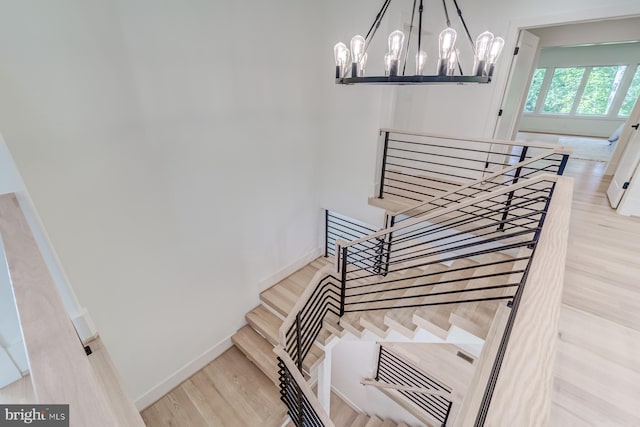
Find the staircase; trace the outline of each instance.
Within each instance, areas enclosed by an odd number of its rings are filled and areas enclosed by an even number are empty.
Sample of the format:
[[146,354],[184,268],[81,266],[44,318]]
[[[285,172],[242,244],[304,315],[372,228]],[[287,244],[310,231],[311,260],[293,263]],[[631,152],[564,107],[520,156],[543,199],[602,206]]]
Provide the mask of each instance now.
[[[500,335],[497,329],[513,322],[555,186],[556,178],[544,172],[562,173],[568,156],[563,150],[546,146],[518,146],[514,143],[481,141],[489,146],[486,155],[465,160],[465,172],[458,171],[450,159],[459,155],[442,155],[439,144],[417,142],[418,134],[403,143],[416,145],[413,150],[390,146],[392,131],[385,131],[385,145],[378,197],[370,199],[369,203],[387,209],[386,228],[377,232],[352,220],[341,224],[339,216],[327,214],[327,256],[319,258],[262,293],[261,304],[246,315],[247,324],[232,337],[233,343],[281,389],[282,400],[287,404],[293,425],[335,425],[394,426],[393,421],[363,414],[332,414],[330,421],[307,384],[317,379],[317,370],[325,357],[324,346],[334,338],[350,334],[358,338],[420,340],[425,334],[445,342],[450,339],[453,328],[479,340],[491,339],[492,356],[482,355],[482,373],[473,373],[475,386],[465,398],[467,387],[449,377],[441,385],[452,397],[443,419],[425,414],[424,398],[410,398],[412,392],[425,393],[412,385],[371,383],[427,425],[450,425],[463,407],[461,419],[468,420],[479,405],[486,408],[492,396],[478,400],[478,387],[485,387],[483,381],[494,381],[499,372],[490,362],[503,356],[507,344],[493,345]],[[473,363],[474,357],[451,345],[446,352],[422,353],[414,362],[415,372],[432,372],[435,365],[443,372],[459,363]],[[416,162],[432,165],[439,155],[447,160],[438,164],[437,173],[416,167]],[[417,158],[393,164],[399,157],[393,150],[412,152]],[[413,358],[410,350],[394,347],[393,352],[404,354],[397,360]],[[483,163],[483,167],[470,167],[470,162]],[[499,322],[495,321],[496,313],[501,313]]]

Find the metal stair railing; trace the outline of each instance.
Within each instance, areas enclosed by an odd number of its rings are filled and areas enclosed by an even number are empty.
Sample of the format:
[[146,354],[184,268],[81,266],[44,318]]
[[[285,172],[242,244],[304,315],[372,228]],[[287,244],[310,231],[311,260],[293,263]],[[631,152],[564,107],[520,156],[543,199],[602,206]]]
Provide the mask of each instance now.
[[[303,387],[292,386],[290,380],[291,366],[298,370],[297,375],[302,378],[302,364],[329,315],[337,319],[348,312],[353,312],[493,300],[512,300],[523,287],[552,195],[557,175],[542,174],[487,192],[407,220],[391,227],[350,242],[338,239],[336,246],[338,272],[330,265],[318,271],[280,328],[280,351],[281,389],[286,391],[282,400],[287,406],[292,419],[298,427],[323,424],[304,424],[300,393],[311,399]],[[429,266],[464,258],[474,259],[490,253],[516,251],[518,256],[474,266],[475,274],[464,279],[474,283],[464,289],[438,291],[438,287],[460,281],[460,279],[448,279],[444,273],[436,282],[434,273],[429,272]],[[505,269],[484,274],[481,269],[503,265]],[[393,233],[393,245],[380,246],[379,241],[390,242]],[[464,272],[468,267],[450,269],[450,272]],[[425,292],[413,292],[408,296],[403,294],[410,289]],[[506,268],[508,261],[516,264],[515,268]],[[482,284],[485,279],[493,279],[489,286]],[[413,284],[406,284],[406,278],[414,280]],[[297,396],[295,401],[289,396]]]

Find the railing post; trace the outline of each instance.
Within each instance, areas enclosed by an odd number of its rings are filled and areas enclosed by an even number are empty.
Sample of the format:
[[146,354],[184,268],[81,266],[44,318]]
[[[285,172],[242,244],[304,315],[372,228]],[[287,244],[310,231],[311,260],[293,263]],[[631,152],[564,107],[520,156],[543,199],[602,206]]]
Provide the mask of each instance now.
[[340,310],[340,317],[344,316],[345,307],[346,287],[347,265],[347,255],[348,247],[342,247],[342,255],[341,278],[341,287]]
[[300,312],[298,312],[296,316],[296,340],[297,366],[300,372],[302,373],[302,365],[303,365],[301,349],[301,329]]
[[325,209],[325,257],[329,257],[328,256],[329,247],[328,249],[329,236],[329,211]]
[[444,420],[442,424],[442,427],[446,427],[446,424],[450,415],[451,410],[453,402],[451,401],[449,401],[446,414]]
[[375,377],[375,381],[379,381],[379,377],[380,367],[382,352],[383,350],[382,345],[379,344],[378,353],[377,364]]
[[[513,197],[514,193],[512,190],[507,196],[507,200],[505,204],[505,209],[502,218],[501,223],[498,227],[498,231],[503,231],[505,226],[505,222],[508,216],[509,209],[512,202]],[[517,183],[519,179],[521,173],[522,167],[518,167],[515,172],[513,177],[512,185]],[[524,145],[518,162],[519,163],[523,162],[526,158],[527,152],[529,147]]]
[[387,156],[389,136],[388,130],[385,134],[383,153],[381,169],[381,175],[380,182],[379,193],[378,197],[382,199],[384,190],[384,184],[386,168]]
[[[385,276],[388,274],[389,270],[390,260],[392,245],[393,232],[389,232],[387,236],[387,241],[388,241],[386,249],[387,251],[386,255],[385,266],[383,275]],[[395,223],[395,216],[392,216],[390,222],[389,228],[390,228],[394,227]]]
[[562,157],[562,159],[558,170],[557,175],[563,175],[565,169],[569,158],[569,156],[568,154],[564,154]]

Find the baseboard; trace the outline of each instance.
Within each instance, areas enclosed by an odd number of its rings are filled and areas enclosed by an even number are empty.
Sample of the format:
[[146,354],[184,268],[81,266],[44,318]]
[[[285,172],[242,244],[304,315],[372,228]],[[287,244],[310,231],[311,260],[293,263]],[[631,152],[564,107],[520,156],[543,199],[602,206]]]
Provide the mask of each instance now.
[[356,412],[359,413],[365,413],[365,411],[361,409],[361,408],[352,401],[344,394],[332,385],[331,388],[332,392],[334,393]]
[[312,250],[291,264],[265,279],[261,280],[258,284],[258,290],[261,292],[273,286],[279,282],[305,266],[315,259],[323,255],[325,250],[321,248],[317,248]]
[[176,371],[164,380],[137,398],[135,401],[136,408],[141,411],[150,406],[163,397],[176,387],[193,375],[219,356],[225,351],[232,347],[231,336],[229,336],[207,350],[195,359]]

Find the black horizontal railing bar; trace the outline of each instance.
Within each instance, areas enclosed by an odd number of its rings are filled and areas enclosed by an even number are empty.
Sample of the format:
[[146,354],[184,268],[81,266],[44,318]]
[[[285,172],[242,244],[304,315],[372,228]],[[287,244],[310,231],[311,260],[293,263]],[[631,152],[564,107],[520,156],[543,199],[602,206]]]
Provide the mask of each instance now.
[[[424,231],[423,229],[413,230],[410,235],[409,233],[401,235],[403,237],[397,238],[394,242],[395,248],[391,249],[392,253],[407,248],[399,245],[406,242],[412,242],[418,238],[421,238],[443,230],[458,227],[476,222],[478,218],[494,221],[491,223],[477,227],[474,231],[493,227],[497,225],[503,224],[507,225],[508,223],[518,219],[531,217],[543,211],[530,211],[527,215],[514,216],[510,219],[492,220],[490,216],[495,215],[501,215],[503,211],[492,212],[491,215],[476,215],[472,218],[453,222],[452,224],[446,224],[434,229],[426,226]],[[457,234],[448,235],[447,238],[458,235],[468,234],[468,231],[463,230],[456,233]],[[349,255],[359,254],[363,251],[358,250],[353,252],[349,252]],[[414,243],[414,245],[419,246],[424,244],[424,242]],[[382,255],[391,254],[383,250]],[[454,220],[458,219],[459,217],[454,218]],[[518,205],[518,209],[522,209]]]
[[[421,191],[413,190],[408,188],[395,186],[390,184],[385,184],[385,188],[391,188],[407,192],[414,194],[418,194],[429,197],[435,197],[436,195],[437,194],[426,193]],[[385,191],[385,194],[398,195],[399,197],[408,198],[410,198],[405,195],[399,195],[396,193],[390,193],[389,191]],[[385,178],[385,182],[388,181],[392,181],[387,178]],[[422,190],[424,188],[418,187]],[[423,200],[421,199],[415,199],[418,200]]]
[[360,230],[352,228],[346,225],[340,224],[336,224],[329,222],[329,231],[333,231],[334,233],[340,231],[340,232],[349,233],[350,235],[361,236],[365,236],[372,233],[376,232],[378,230]]
[[[405,168],[406,169],[417,170],[422,172],[433,173],[435,172],[425,169],[423,169],[410,166],[396,164],[387,162],[387,165]],[[450,176],[455,178],[462,179],[468,181],[473,181],[477,178],[472,178],[467,176],[459,175],[443,172],[438,171],[437,173],[440,175]]]
[[338,298],[334,298],[331,296],[327,296],[323,299],[321,303],[317,304],[314,308],[305,314],[304,319],[301,319],[301,328],[303,331],[319,320],[319,318],[324,318],[328,311],[332,313],[339,316],[340,304],[340,297],[338,294]]
[[429,388],[450,393],[452,392],[452,388],[443,384],[421,372],[419,368],[413,366],[413,363],[406,360],[383,346],[381,346],[380,358],[382,362],[387,362],[392,364],[401,366],[403,371],[411,370],[412,374],[411,376],[424,381],[421,385],[427,385]]
[[417,202],[421,202],[423,200],[414,197],[410,197],[405,195],[397,194],[398,193],[389,192],[385,190],[384,193],[386,195],[390,195],[395,196],[406,199],[412,200]]
[[[459,169],[477,172],[482,172],[486,170],[484,169],[474,168],[458,165],[449,164],[445,163],[441,163],[425,160],[418,160],[410,158],[398,156],[387,154],[387,158],[391,158],[400,160],[404,160],[412,162],[416,162],[422,164],[429,164],[439,166],[444,166],[449,168],[454,167],[457,169]],[[428,171],[434,173],[440,174],[442,172]],[[407,168],[410,166],[402,165],[402,166]],[[469,179],[474,180],[477,178],[466,178]],[[388,162],[387,164],[392,164]]]
[[[403,372],[398,372],[393,366],[384,366],[385,370],[381,370],[378,376],[380,381],[383,384],[396,385],[402,385],[412,387],[422,388],[435,391],[446,392],[445,390],[440,390],[434,387],[430,387],[425,384],[418,383],[418,381],[413,381],[402,375],[408,375]],[[402,390],[416,395],[420,401],[435,405],[435,411],[445,414],[448,408],[448,398],[412,391]],[[386,365],[387,362],[380,362],[382,366],[383,363]],[[391,372],[384,372],[388,369]]]
[[[538,228],[527,228],[518,224],[517,227],[512,227],[509,229],[518,228],[525,228],[527,229],[512,233],[501,232],[496,234],[496,238],[487,239],[482,242],[473,242],[453,247],[431,251],[433,248],[427,248],[408,253],[402,253],[391,260],[385,261],[385,264],[391,265],[401,264],[421,258],[426,258],[457,251],[457,250],[500,241],[529,234],[535,234],[538,230]],[[501,251],[502,247],[494,248],[495,251]],[[486,228],[493,228],[494,224],[489,224]],[[394,255],[398,252],[405,249],[395,250],[394,248]],[[359,270],[351,270],[350,272],[360,271],[365,269]],[[422,255],[412,255],[416,253],[422,253]],[[506,223],[506,220],[499,223]],[[399,258],[399,256],[403,256],[403,258]],[[393,272],[397,270],[389,270]],[[364,277],[359,277],[357,278],[361,279]]]
[[372,228],[344,219],[335,216],[334,217],[330,210],[328,215],[329,223],[336,224],[343,224],[343,223],[366,230],[366,231],[373,232],[378,231]]
[[[350,290],[372,286],[398,282],[410,279],[416,279],[434,276],[441,276],[466,270],[497,265],[499,264],[515,262],[521,261],[529,259],[528,255],[527,257],[519,257],[511,259],[500,260],[492,262],[484,263],[483,264],[466,266],[430,273],[415,276],[384,280],[379,282],[349,287]],[[439,260],[432,263],[435,264],[440,263]]]
[[[489,239],[486,242],[466,244],[451,248],[443,249],[431,252],[424,252],[428,249],[424,249],[405,254],[397,255],[394,251],[394,256],[392,260],[389,256],[389,260],[384,262],[390,266],[404,263],[408,261],[413,261],[420,258],[426,258],[448,253],[455,252],[460,249],[465,249],[469,247],[478,246],[483,244],[502,241],[510,239],[514,237],[524,236],[528,234],[535,234],[539,229],[539,227],[533,227],[527,228],[522,225],[517,224],[510,227],[510,229],[521,228],[526,228],[514,233],[509,233],[503,232],[498,234],[495,238]],[[365,275],[347,279],[348,281],[376,276],[375,274],[369,276]],[[350,270],[349,273],[354,273],[366,270],[362,268]],[[414,253],[422,253],[422,256],[408,256]],[[492,249],[495,251],[503,250],[504,246]],[[507,220],[500,222],[506,224]],[[389,270],[393,272],[397,270]],[[399,258],[400,255],[404,258]]]
[[425,176],[408,174],[404,172],[393,170],[386,170],[386,173],[393,173],[399,175],[406,176],[418,179],[427,180],[431,182],[441,183],[447,185],[454,187],[459,187],[465,185],[462,183],[457,183],[450,181],[441,180],[436,177],[429,177]]
[[[381,379],[388,384],[397,382],[401,385],[414,386],[438,391],[451,392],[434,380],[429,377],[411,364],[396,356],[390,352],[384,352],[382,346],[381,348],[376,375],[376,379]],[[397,390],[404,396],[436,420],[444,423],[448,417],[451,401],[444,397],[431,395],[409,391]]]
[[[451,393],[451,390],[441,385],[410,366],[406,366],[402,361],[393,358],[386,354],[380,356],[380,369],[377,377],[388,380],[387,384],[394,384],[395,375],[399,376],[398,380],[403,384],[396,385],[404,385],[412,387],[423,388],[429,390]],[[434,402],[444,403],[448,399],[444,396],[426,395],[423,397],[432,397]],[[414,393],[420,394],[418,391]]]
[[[421,221],[427,220],[431,221],[433,217],[432,215],[427,215],[425,219],[418,218],[414,218],[409,224],[400,226],[394,226],[383,232],[374,233],[370,238],[378,237],[390,233],[394,233],[404,228],[412,226]],[[516,191],[527,185],[534,185],[543,182],[547,182],[551,183],[555,182],[555,179],[549,179],[542,176],[539,178],[532,181],[534,182],[528,181],[523,183],[513,184],[514,189],[510,191]],[[498,197],[504,197],[510,189],[507,187],[499,190]],[[442,215],[446,215],[453,211],[454,206],[446,207]],[[347,242],[341,247],[345,248],[360,242],[356,240],[352,242]],[[482,202],[486,200],[483,196],[480,200],[474,201],[474,203]],[[468,202],[463,202],[459,208],[466,207]]]
[[[463,147],[454,147],[450,145],[431,144],[427,143],[402,140],[395,139],[390,137],[388,140],[390,143],[394,142],[434,147],[449,149],[461,150],[486,154],[490,154],[501,155],[512,157],[520,157],[521,153],[517,153],[512,154],[505,152],[486,150],[474,149]],[[513,145],[507,144],[495,143],[491,143],[487,142],[486,144],[523,148],[526,144]],[[549,151],[554,150],[550,146]],[[484,143],[480,141],[473,141],[476,142]],[[540,149],[546,149],[545,147]],[[525,159],[530,157],[529,155]]]
[[[366,292],[356,294],[346,295],[346,298],[353,298],[384,293],[390,293],[398,291],[405,291],[411,289],[429,288],[436,290],[438,286],[455,283],[479,281],[484,279],[495,278],[520,274],[522,270],[511,271],[474,276],[462,278],[458,278],[428,283],[422,283],[414,285],[401,286],[395,288],[379,290],[373,290]],[[424,295],[433,296],[444,295],[484,290],[490,290],[495,288],[518,286],[518,283],[510,283],[486,286],[475,288],[467,288],[455,290],[431,292]],[[407,295],[397,296],[379,299],[376,301],[385,301],[417,298],[419,295],[413,295]],[[347,304],[371,303],[369,300],[362,299],[358,301],[351,301]]]
[[[427,253],[421,256],[410,254],[406,254],[411,256],[400,258],[394,258],[393,261],[389,261],[389,265],[397,265],[423,258],[429,258],[445,254],[454,253],[462,249],[466,249],[484,245],[489,243],[493,243],[511,239],[512,238],[530,234],[534,236],[538,229],[528,229],[513,233],[507,234],[501,234],[498,236],[481,243],[470,243],[458,246],[453,248],[443,249]],[[500,252],[504,250],[505,246],[490,248],[491,252]],[[464,254],[460,255],[456,255],[457,259],[462,258],[467,258],[468,254]],[[401,271],[405,269],[391,269],[390,267],[389,272]],[[531,240],[526,240],[530,243]]]
[[[496,252],[495,248],[490,249],[478,250],[467,254],[451,256],[428,262],[417,264],[394,270],[391,272],[397,272],[415,268],[425,267],[431,265],[445,263],[449,261],[454,261],[458,259],[476,257]],[[530,241],[520,242],[505,245],[500,248],[501,251],[506,251],[512,249],[518,249],[522,247],[528,247],[528,246],[536,243],[535,239]],[[360,277],[361,280],[367,277],[377,277],[373,275]]]
[[[469,282],[490,278],[505,276],[510,276],[514,274],[519,274],[524,272],[524,269],[521,270],[509,271],[461,278],[445,280],[438,280],[437,282],[427,283],[422,283],[414,285],[401,286],[396,288],[375,290],[354,294],[347,294],[345,298],[353,298],[357,297],[397,291],[402,291],[411,289],[426,288],[437,288],[437,286],[454,283]],[[463,292],[475,290],[479,290],[492,289],[489,287],[484,288],[476,288],[460,290],[458,291],[429,293],[430,296],[441,295],[452,293]],[[410,296],[403,296],[388,298],[388,300],[415,298],[415,294]],[[514,285],[510,285],[505,287],[510,287]],[[384,302],[384,299],[379,300]]]
[[[531,171],[524,174],[521,173],[519,177],[515,177],[507,173],[512,173],[516,170],[509,171],[505,174],[499,175],[473,185],[488,183],[494,184],[491,187],[480,189],[474,193],[470,194],[466,194],[458,193],[458,191],[463,191],[471,189],[475,189],[474,186],[465,187],[451,194],[459,194],[463,197],[473,197],[482,192],[490,192],[497,187],[502,186],[506,187],[513,184],[513,181],[519,179],[528,179],[531,175],[535,175],[537,172],[546,171],[551,172],[554,168],[556,173],[558,169],[552,166],[548,166],[541,169],[529,168]],[[427,213],[423,211],[398,220],[396,220],[396,224],[406,220]],[[413,210],[418,210],[422,205],[416,206],[395,214],[394,217],[400,213],[405,214]],[[502,177],[508,177],[512,179],[503,182],[494,183],[493,180]],[[434,204],[433,201],[426,201],[425,205],[430,204]],[[426,212],[434,210],[432,209]]]
[[[449,158],[459,160],[481,163],[484,165],[497,165],[507,167],[513,165],[512,163],[508,163],[496,162],[485,159],[477,159],[466,157],[448,155],[440,153],[428,152],[424,152],[415,150],[411,150],[394,147],[389,146],[387,150],[393,150],[405,152],[410,153],[414,153],[429,156]],[[487,168],[485,167],[476,170],[481,170],[483,171]],[[423,161],[418,159],[414,159],[417,161]]]
[[[313,311],[323,303],[325,299],[332,297],[331,293],[338,295],[337,299],[339,302],[339,293],[336,291],[324,288],[319,291],[320,292],[315,292],[309,301],[315,301],[310,305],[304,307],[299,313],[307,319],[309,313],[313,313]],[[296,326],[294,323],[288,330],[286,334],[288,336],[296,330]],[[303,318],[302,321],[306,321]]]
[[[450,217],[451,212],[443,215],[438,215],[428,220],[434,222],[417,229],[410,229],[420,223],[413,224],[403,228],[412,230],[399,235],[403,237],[397,237],[398,233],[402,233],[402,229],[394,232],[396,236],[394,240],[394,244],[398,244],[408,240],[410,240],[447,229],[462,226],[475,221],[480,217],[484,219],[489,219],[486,214],[482,216],[476,213],[480,211],[491,211],[493,215],[501,215],[504,211],[504,201],[493,201],[487,200],[480,203],[491,203],[485,206],[469,205],[478,209],[470,212],[462,210],[458,211],[458,216]],[[500,209],[493,211],[489,208],[499,205]],[[443,220],[439,222],[436,221],[443,216],[447,217]],[[356,254],[362,250],[356,250],[349,253]],[[462,221],[458,219],[463,217],[468,217]],[[512,206],[517,206],[517,204],[512,204]],[[489,224],[484,227],[492,226]],[[350,247],[352,249],[355,245]]]
[[[316,291],[308,301],[314,301],[299,311],[306,319],[310,313],[312,313],[320,307],[320,304],[324,304],[329,299],[333,297],[332,293],[336,295],[335,302],[339,305],[339,291],[338,291],[324,287],[320,288],[319,286],[320,291]],[[287,336],[291,333],[295,332],[295,324],[293,324],[287,332]],[[339,306],[337,309],[339,310]]]
[[[405,184],[417,187],[423,190],[432,190],[441,194],[430,195],[434,197],[442,195],[446,195],[452,190],[446,190],[441,188],[435,187],[425,184],[418,184],[411,182],[395,178],[389,176],[389,172],[385,176],[385,182],[389,181],[389,182]],[[449,185],[454,188],[460,186],[455,184],[444,184]],[[405,187],[393,187],[396,188],[405,189]],[[392,185],[390,184],[385,184],[385,187]],[[431,180],[427,180],[428,182],[432,182]],[[402,176],[407,176],[406,174]],[[413,176],[416,178],[418,176]]]
[[[422,307],[453,304],[462,304],[475,302],[479,302],[501,300],[508,300],[513,298],[513,295],[509,295],[505,296],[492,297],[469,299],[459,299],[455,301],[448,301],[428,303],[397,305],[393,305],[381,307],[376,307],[374,308],[370,307],[359,309],[347,309],[345,304],[345,313],[350,313],[370,311],[391,310],[398,309]],[[358,303],[353,303],[349,305],[358,305]],[[366,304],[371,304],[371,302],[367,302]],[[419,295],[414,298],[420,297]],[[514,285],[518,287],[518,284]],[[426,296],[422,296],[423,299]]]
[[[460,231],[422,242],[413,243],[409,246],[397,246],[394,250],[396,252],[409,249],[420,246],[429,245],[430,248],[436,248],[468,240],[476,239],[496,233],[498,233],[498,231],[492,229],[496,224],[490,224]],[[443,240],[450,240],[460,236],[464,236],[485,230],[490,229],[492,230],[483,234],[477,234],[457,240],[440,244],[435,246],[430,244]],[[414,241],[417,239],[411,238],[399,243],[409,243]],[[521,218],[512,218],[513,221]],[[420,238],[424,236],[416,236]],[[526,217],[522,216],[523,220]]]

